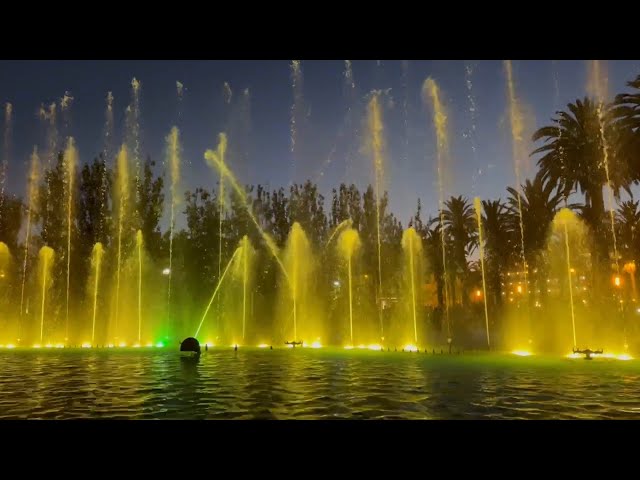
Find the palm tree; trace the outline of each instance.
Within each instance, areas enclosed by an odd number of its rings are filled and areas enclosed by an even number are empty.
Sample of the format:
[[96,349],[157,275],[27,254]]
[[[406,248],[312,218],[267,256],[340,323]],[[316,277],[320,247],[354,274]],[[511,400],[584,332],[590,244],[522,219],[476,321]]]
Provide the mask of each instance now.
[[[556,212],[560,206],[564,196],[556,190],[556,186],[541,169],[537,174],[532,182],[528,179],[523,186],[520,196],[520,203],[522,210],[522,230],[524,238],[524,245],[525,259],[528,266],[527,270],[534,273],[531,284],[537,283],[537,286],[544,296],[547,288],[543,281],[547,278],[544,273],[545,267],[541,260],[542,254],[546,247],[549,231]],[[514,188],[508,187],[509,196],[508,203],[510,213],[511,231],[520,232],[520,221],[518,193]],[[518,239],[517,244],[521,245],[522,240]]]
[[[469,268],[467,261],[467,256],[473,253],[477,245],[477,223],[473,206],[466,197],[460,196],[456,197],[452,197],[445,202],[443,213],[443,224],[447,237],[450,238],[452,251],[451,260],[452,271],[454,271],[460,279],[465,287],[468,279]],[[467,296],[462,294],[463,304],[467,304]]]
[[494,296],[494,304],[499,307],[502,303],[502,275],[506,271],[515,252],[514,248],[517,244],[515,236],[515,231],[509,228],[513,223],[510,218],[510,213],[506,205],[499,200],[486,200],[482,202],[484,214],[482,219],[483,223],[485,246],[485,256],[487,265],[489,284]]
[[624,261],[635,261],[639,264],[640,256],[640,201],[629,200],[621,203],[616,214],[617,232],[618,243],[621,255]]
[[625,93],[617,95],[610,109],[609,114],[611,119],[615,123],[620,134],[620,142],[618,146],[618,150],[619,154],[628,167],[631,178],[636,182],[640,181],[640,74],[635,79],[627,83],[628,86],[636,90],[634,93]]
[[[533,141],[543,140],[544,144],[533,151],[532,155],[543,154],[537,162],[541,172],[565,199],[575,190],[579,189],[585,196],[585,205],[589,208],[591,213],[587,219],[594,236],[595,250],[601,262],[607,261],[608,256],[606,237],[606,226],[603,187],[607,182],[604,159],[605,155],[604,145],[607,145],[607,156],[611,185],[617,195],[620,188],[628,188],[628,177],[623,164],[616,158],[615,149],[610,147],[616,143],[616,132],[608,116],[601,116],[598,105],[588,98],[567,105],[568,111],[559,111],[553,121],[555,125],[542,127],[533,134]],[[601,132],[601,118],[604,123],[604,141]]]

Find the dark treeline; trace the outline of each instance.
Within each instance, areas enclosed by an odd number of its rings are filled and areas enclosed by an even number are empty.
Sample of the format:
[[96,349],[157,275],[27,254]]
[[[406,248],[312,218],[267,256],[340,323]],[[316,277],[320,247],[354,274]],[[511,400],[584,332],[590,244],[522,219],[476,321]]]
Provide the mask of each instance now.
[[[376,199],[371,185],[363,191],[353,185],[340,184],[326,199],[312,181],[270,191],[261,185],[247,186],[244,198],[232,191],[224,200],[221,238],[219,234],[220,208],[217,188],[186,191],[178,211],[186,217],[186,228],[173,233],[173,278],[177,286],[175,305],[193,305],[192,309],[184,307],[185,317],[199,313],[219,279],[219,248],[222,241],[222,263],[226,262],[246,233],[258,252],[254,288],[258,310],[271,308],[278,282],[277,265],[250,215],[281,249],[294,223],[300,223],[321,263],[319,278],[330,289],[338,260],[332,247],[325,247],[336,227],[348,219],[359,233],[362,244],[362,273],[366,275],[370,298],[381,300],[378,284],[382,283],[382,297],[391,301],[398,296],[397,274],[402,259],[401,239],[404,227],[414,227],[423,242],[428,287],[424,302],[424,319],[430,318],[435,329],[442,329],[445,301],[460,312],[472,312],[475,319],[480,311],[473,297],[481,282],[477,260],[478,234],[473,200],[462,195],[446,198],[443,214],[425,215],[422,202],[405,225],[389,210],[387,192],[379,199],[382,280],[378,278]],[[611,104],[602,107],[590,98],[578,99],[553,115],[550,124],[536,131],[532,138],[539,171],[521,185],[507,188],[504,197],[482,200],[488,304],[492,318],[496,318],[515,287],[505,277],[523,271],[522,251],[526,260],[528,301],[532,305],[546,303],[548,273],[547,248],[549,233],[555,215],[564,205],[576,212],[588,228],[591,259],[588,280],[594,290],[604,298],[611,294],[611,277],[617,267],[640,261],[640,202],[632,197],[631,186],[640,183],[640,76],[627,84],[631,91],[617,95]],[[115,180],[117,173],[101,156],[79,170],[74,185],[72,245],[73,298],[81,298],[89,272],[91,252],[95,242],[101,242],[108,251],[107,271],[113,275],[120,203]],[[160,269],[169,263],[169,231],[161,232],[160,220],[167,207],[164,194],[165,172],[155,173],[153,160],[147,159],[133,185],[124,226],[124,251],[131,251],[137,229],[142,230],[146,253]],[[67,240],[66,200],[68,191],[63,154],[44,172],[33,211],[32,239],[28,263],[33,269],[39,248],[45,244],[54,249],[57,260],[65,259]],[[14,260],[1,268],[14,269],[2,289],[16,293],[20,282],[28,202],[6,194],[0,203],[0,240],[8,246]],[[614,242],[607,200],[607,166],[612,191],[617,203],[614,220],[618,258],[614,258]],[[56,295],[62,296],[65,272],[61,267],[55,272]],[[441,242],[445,241],[446,277]],[[625,191],[631,199],[622,201],[620,195]],[[4,295],[15,303],[16,294]],[[465,313],[456,313],[460,319],[467,318]]]

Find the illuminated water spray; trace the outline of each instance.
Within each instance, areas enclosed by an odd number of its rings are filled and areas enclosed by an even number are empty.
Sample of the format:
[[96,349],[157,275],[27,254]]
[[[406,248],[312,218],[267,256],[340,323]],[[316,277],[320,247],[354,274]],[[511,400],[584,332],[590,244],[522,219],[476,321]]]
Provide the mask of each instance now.
[[327,248],[331,243],[333,239],[338,233],[342,232],[343,229],[347,227],[351,227],[353,223],[353,220],[349,218],[343,221],[335,227],[328,240],[327,240],[326,244]]
[[350,335],[351,345],[354,345],[353,322],[353,305],[352,282],[352,260],[355,253],[360,247],[360,239],[358,233],[355,229],[349,227],[349,228],[342,231],[338,241],[338,248],[343,258],[347,261],[348,277],[349,310],[349,315]]
[[291,76],[293,96],[293,103],[291,107],[290,118],[290,131],[291,137],[290,150],[292,154],[292,178],[295,179],[296,171],[296,150],[299,133],[298,129],[302,119],[301,117],[303,106],[303,95],[302,82],[303,80],[300,60],[292,60],[290,67],[291,69]]
[[577,348],[576,332],[575,317],[573,293],[572,278],[571,255],[570,250],[569,238],[568,223],[574,219],[575,215],[572,211],[565,207],[558,212],[554,220],[555,222],[559,222],[563,225],[566,260],[567,266],[567,272],[569,288],[570,302],[570,308],[572,324],[573,342],[573,347]]
[[92,345],[95,345],[95,333],[96,319],[98,303],[97,304],[98,296],[99,283],[101,264],[104,251],[101,243],[97,242],[93,247],[92,256],[92,265],[94,277],[93,302],[92,329]]
[[241,250],[240,246],[235,251],[220,277],[209,302],[194,335],[197,338],[206,317],[209,311],[212,304],[218,293],[224,279],[229,269],[236,258],[239,254]]
[[105,232],[105,220],[106,202],[108,201],[107,190],[109,188],[107,162],[112,160],[114,123],[113,102],[114,98],[112,92],[108,92],[106,99],[105,125],[104,132],[104,141],[102,161],[103,167],[100,188],[100,224],[99,238],[102,238]]
[[521,106],[516,96],[515,87],[513,76],[512,65],[510,60],[505,60],[504,63],[506,75],[509,111],[510,127],[512,139],[512,152],[516,181],[516,193],[519,215],[521,258],[525,290],[526,294],[529,295],[528,280],[528,273],[525,250],[524,226],[523,219],[522,204],[520,190],[521,186],[520,163],[526,156],[524,140],[524,114]]
[[408,271],[411,294],[411,310],[412,314],[414,341],[416,346],[418,342],[417,327],[417,300],[416,283],[418,283],[418,267],[416,264],[416,257],[421,254],[422,250],[421,240],[416,231],[412,226],[403,232],[402,241],[402,246],[408,265]]
[[46,295],[51,282],[51,275],[50,275],[53,264],[54,250],[47,246],[45,246],[40,249],[39,256],[39,260],[41,283],[41,307],[40,330],[40,343],[43,343],[44,333],[44,323],[46,300]]
[[485,318],[487,345],[490,350],[491,347],[490,341],[489,322],[487,300],[487,295],[485,274],[484,251],[484,244],[482,222],[482,205],[479,197],[474,197],[474,205],[478,227],[480,256],[483,291],[483,298]]
[[606,177],[611,231],[613,242],[614,255],[616,274],[620,272],[617,242],[617,237],[615,227],[615,204],[613,196],[613,185],[610,178],[609,159],[609,148],[608,141],[605,135],[605,122],[604,115],[605,103],[607,99],[607,80],[606,73],[599,60],[591,60],[589,66],[589,82],[588,87],[589,93],[595,97],[597,104],[597,111],[599,126],[599,132],[603,153],[603,159],[602,159]]
[[4,126],[4,130],[3,155],[2,164],[0,164],[0,221],[4,212],[5,188],[9,161],[11,140],[12,122],[12,104],[7,102],[5,105]]
[[78,154],[72,137],[69,137],[67,145],[64,154],[64,161],[67,183],[66,181],[67,193],[67,252],[66,291],[66,308],[65,331],[65,340],[68,340],[69,318],[69,301],[70,279],[71,251],[71,237],[72,217],[73,195],[75,174],[75,170],[78,163]]
[[174,126],[166,140],[167,144],[170,168],[171,180],[171,213],[170,224],[169,247],[169,271],[167,297],[167,317],[170,318],[171,312],[171,297],[172,275],[173,269],[172,264],[173,242],[175,223],[175,209],[179,202],[178,187],[178,183],[180,178],[181,150],[179,142],[179,132],[178,128]]
[[27,224],[24,250],[25,249],[23,264],[21,294],[20,313],[21,317],[23,315],[24,305],[24,298],[27,266],[31,235],[32,219],[33,209],[37,201],[37,192],[39,172],[39,166],[40,162],[36,145],[34,146],[31,158],[31,162],[27,185],[28,199]]
[[374,183],[374,187],[376,210],[376,227],[377,249],[378,271],[378,292],[379,306],[378,310],[380,326],[380,336],[384,339],[384,330],[381,310],[383,293],[382,284],[381,252],[380,217],[380,198],[383,179],[384,158],[383,155],[384,150],[383,127],[382,114],[379,99],[380,92],[374,91],[371,96],[368,106],[368,115],[367,120],[373,158],[374,174],[375,178]]
[[129,175],[128,171],[129,167],[129,161],[126,147],[123,144],[117,157],[117,169],[118,209],[118,227],[116,281],[115,314],[115,337],[118,338],[119,330],[119,317],[120,295],[122,260],[122,242],[124,218],[125,217],[129,193]]
[[[39,113],[40,118],[46,125],[46,140],[47,144],[46,159],[47,169],[51,169],[52,165],[57,154],[58,142],[58,135],[56,121],[56,102],[49,104],[48,110],[42,104]],[[48,214],[46,210],[43,213],[42,223],[43,227],[43,235],[46,236],[48,223]],[[49,176],[45,176],[46,185],[45,192],[45,202],[47,202],[51,193]]]
[[138,230],[136,234],[136,244],[138,260],[138,343],[141,344],[142,324],[142,269],[143,239],[143,235],[141,230]]
[[226,150],[227,140],[226,134],[222,133],[219,136],[219,144],[216,151],[209,149],[204,154],[205,159],[210,166],[217,169],[220,173],[222,178],[226,179],[238,196],[245,208],[250,218],[260,234],[268,248],[280,267],[285,276],[288,278],[287,272],[279,256],[277,244],[274,241],[262,228],[252,212],[248,201],[246,197],[246,193],[224,161],[222,153]]
[[444,290],[445,320],[447,326],[448,338],[452,338],[449,310],[449,294],[446,255],[446,243],[444,223],[444,188],[445,164],[448,154],[447,117],[446,111],[441,101],[439,88],[435,81],[430,77],[425,80],[422,91],[423,101],[431,105],[436,136],[437,158],[437,167],[439,191],[439,207],[441,240]]

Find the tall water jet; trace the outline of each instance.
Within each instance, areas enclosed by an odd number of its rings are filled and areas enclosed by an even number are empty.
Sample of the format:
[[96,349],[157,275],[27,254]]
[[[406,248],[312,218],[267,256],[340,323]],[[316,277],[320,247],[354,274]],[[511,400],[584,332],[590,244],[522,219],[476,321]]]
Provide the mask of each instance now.
[[138,258],[138,344],[141,344],[142,336],[142,266],[143,242],[143,238],[142,231],[138,230],[136,233],[136,246]]
[[587,88],[590,94],[594,96],[597,104],[597,111],[599,126],[599,132],[603,153],[603,164],[606,178],[611,232],[613,241],[614,259],[616,274],[620,273],[616,231],[615,226],[615,204],[613,194],[614,191],[610,176],[609,159],[609,145],[605,133],[605,125],[604,112],[608,94],[607,75],[599,60],[591,60],[589,64],[589,79]]
[[314,290],[315,286],[315,261],[312,248],[305,232],[299,223],[295,222],[291,227],[284,252],[283,259],[288,281],[280,283],[279,289],[280,297],[278,316],[281,322],[281,334],[284,340],[303,341],[316,340],[320,332],[317,323],[318,317],[315,302]]
[[338,242],[338,248],[342,256],[347,262],[348,280],[349,310],[350,341],[352,346],[354,345],[353,322],[353,311],[352,260],[355,253],[360,247],[360,239],[357,231],[351,227],[341,232]]
[[[167,144],[171,177],[171,213],[170,224],[169,247],[169,270],[167,296],[167,321],[170,321],[171,311],[171,291],[172,273],[173,267],[172,263],[173,251],[173,241],[175,222],[175,209],[179,202],[178,187],[178,183],[180,178],[181,150],[179,142],[179,132],[178,128],[174,126],[166,140]],[[182,93],[179,88],[179,95]]]
[[444,195],[445,173],[446,162],[449,154],[448,148],[447,117],[447,113],[441,100],[439,87],[433,79],[430,77],[424,81],[422,92],[424,102],[431,104],[434,125],[436,136],[437,168],[439,192],[439,212],[442,256],[444,293],[444,306],[445,322],[447,326],[448,340],[450,346],[452,342],[452,334],[449,310],[450,297],[449,293],[446,254],[446,241],[444,223]]
[[560,222],[563,226],[565,245],[565,249],[567,268],[567,273],[569,288],[570,302],[570,310],[572,323],[573,347],[576,348],[577,346],[576,334],[575,315],[573,292],[572,276],[571,257],[569,239],[568,222],[573,219],[574,215],[568,208],[563,208],[556,216],[554,220]]
[[8,274],[8,269],[10,261],[10,252],[8,246],[4,243],[0,241],[0,280],[5,278]]
[[486,331],[487,345],[490,350],[491,348],[489,326],[489,321],[487,301],[487,296],[485,272],[485,262],[483,230],[482,219],[482,205],[479,197],[474,197],[474,205],[478,227],[480,258],[482,279],[483,291],[483,299],[485,318]]
[[231,266],[238,256],[241,251],[241,248],[237,248],[228,263],[219,279],[215,289],[209,302],[206,308],[196,331],[194,335],[196,339],[200,331],[212,304],[214,300],[217,296],[223,281],[225,277]]
[[78,161],[78,154],[74,144],[74,139],[70,136],[64,154],[64,161],[66,177],[67,201],[67,252],[66,291],[66,306],[65,329],[65,340],[68,340],[69,316],[69,301],[70,279],[71,253],[71,240],[72,218],[73,195],[74,187],[75,171]]
[[404,268],[405,272],[404,276],[405,280],[403,287],[406,292],[407,286],[410,292],[410,298],[411,314],[413,330],[413,342],[416,347],[418,344],[417,320],[418,298],[418,290],[422,285],[422,271],[423,267],[422,256],[422,244],[421,239],[414,228],[410,227],[403,232],[402,240],[402,244],[405,260]]
[[378,271],[378,310],[380,326],[380,337],[384,339],[384,329],[381,309],[382,305],[383,290],[382,285],[381,239],[380,230],[381,226],[380,209],[380,199],[383,179],[384,159],[384,145],[382,113],[379,98],[379,92],[374,91],[369,102],[367,120],[372,153],[375,179],[374,182],[374,188],[376,208],[376,229],[377,249]]
[[119,333],[119,318],[120,296],[121,275],[122,263],[122,242],[124,219],[128,202],[129,190],[129,161],[126,147],[123,144],[117,157],[117,186],[118,208],[118,228],[116,278],[115,315],[115,337],[117,340]]
[[12,110],[13,108],[11,103],[7,102],[5,105],[4,126],[3,158],[0,167],[0,221],[4,212],[5,188],[7,176],[10,153],[12,124]]
[[94,245],[92,252],[92,260],[91,260],[94,278],[93,293],[93,304],[92,327],[92,334],[91,339],[92,345],[95,345],[95,336],[96,320],[98,304],[98,295],[100,272],[103,254],[104,252],[102,243],[98,242]]
[[[56,102],[49,104],[48,110],[42,104],[39,111],[40,119],[46,124],[46,141],[47,145],[46,156],[46,168],[51,169],[57,154],[58,144],[58,136],[56,120]],[[48,198],[51,193],[49,176],[45,176],[46,185],[45,186],[45,201],[48,202]],[[43,213],[42,226],[43,224],[43,235],[47,233],[46,231],[48,223],[48,213],[45,209]]]
[[27,224],[24,251],[25,249],[23,264],[20,311],[20,316],[22,317],[24,310],[24,298],[26,279],[27,266],[31,236],[32,218],[33,209],[37,202],[39,169],[40,160],[38,154],[37,146],[34,146],[32,154],[29,174],[27,184],[28,199]]
[[[243,343],[246,339],[247,333],[247,311],[250,282],[249,273],[251,269],[251,265],[253,254],[251,243],[247,235],[244,235],[239,244],[239,253],[237,259],[234,263],[234,278],[242,283],[242,289],[241,316],[242,320],[241,329]],[[236,338],[234,331],[233,337]]]
[[[505,60],[504,64],[506,75],[508,99],[510,128],[512,140],[512,153],[516,182],[516,187],[520,232],[520,250],[526,296],[529,296],[528,272],[526,259],[523,216],[521,195],[520,191],[521,185],[521,176],[520,171],[521,163],[526,156],[524,138],[524,113],[516,95],[511,60]],[[527,323],[531,322],[529,317]]]
[[293,98],[293,103],[291,107],[290,118],[290,133],[291,135],[290,150],[292,154],[292,180],[296,181],[297,165],[296,159],[298,143],[300,133],[299,129],[302,123],[303,107],[303,93],[302,84],[303,80],[300,60],[292,60],[290,67],[291,69],[291,75]]
[[108,197],[106,193],[109,186],[107,162],[111,161],[113,153],[114,118],[113,109],[113,102],[114,98],[112,92],[108,92],[106,99],[105,124],[104,131],[104,141],[102,158],[103,168],[100,184],[101,195],[100,216],[100,227],[99,225],[100,238],[105,233],[105,219],[106,201]]
[[44,322],[47,292],[52,282],[51,279],[51,271],[53,266],[54,254],[54,250],[47,246],[45,246],[40,249],[39,256],[39,270],[41,285],[41,305],[40,326],[40,330],[39,334],[40,344],[42,344],[44,339]]
[[209,149],[204,154],[205,159],[210,166],[217,169],[220,173],[222,178],[227,180],[242,202],[252,222],[260,234],[272,255],[277,262],[281,270],[288,279],[288,274],[286,269],[280,258],[277,245],[274,241],[263,229],[253,213],[246,197],[246,193],[224,161],[224,152],[226,151],[227,139],[225,133],[220,133],[219,138],[219,144],[216,151]]
[[141,179],[141,169],[140,126],[139,122],[140,116],[140,92],[141,84],[134,76],[131,83],[131,103],[127,108],[127,114],[126,118],[127,128],[127,145],[129,150],[132,154],[135,167],[135,174],[136,196]]

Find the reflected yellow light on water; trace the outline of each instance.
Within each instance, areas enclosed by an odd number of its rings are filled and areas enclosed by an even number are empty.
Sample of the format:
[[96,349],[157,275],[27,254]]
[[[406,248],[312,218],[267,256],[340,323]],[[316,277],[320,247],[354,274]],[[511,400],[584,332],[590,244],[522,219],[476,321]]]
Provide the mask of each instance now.
[[89,342],[85,342],[81,344],[82,348],[91,348],[92,346]]
[[354,348],[352,345],[348,345],[343,347],[345,348],[343,349],[350,350]]
[[377,344],[372,344],[367,347],[370,350],[382,350],[382,346]]
[[258,347],[259,348],[268,348],[269,345],[262,343],[263,344],[259,344]]
[[322,346],[319,341],[316,341],[311,344],[311,348],[321,348]]
[[8,349],[12,349],[15,348],[15,345],[11,344],[7,344],[6,348]]
[[55,345],[55,348],[64,348],[64,344],[60,343],[59,343]]
[[418,350],[416,346],[412,345],[407,345],[403,347],[403,349],[404,351],[415,352]]
[[122,348],[127,346],[125,342],[120,342],[118,346]]
[[532,354],[531,352],[524,350],[514,350],[513,349],[512,354],[520,356],[531,356]]
[[54,346],[51,344],[47,344],[46,343],[45,348],[51,348]]
[[42,347],[41,346],[40,344],[34,344],[33,347],[34,348],[38,349]]
[[140,346],[141,345],[137,343],[132,346],[135,348],[139,348]]
[[366,346],[364,345],[360,345],[356,348],[361,349],[366,349]]
[[287,348],[293,348],[294,346],[295,345],[289,344],[287,344]]

